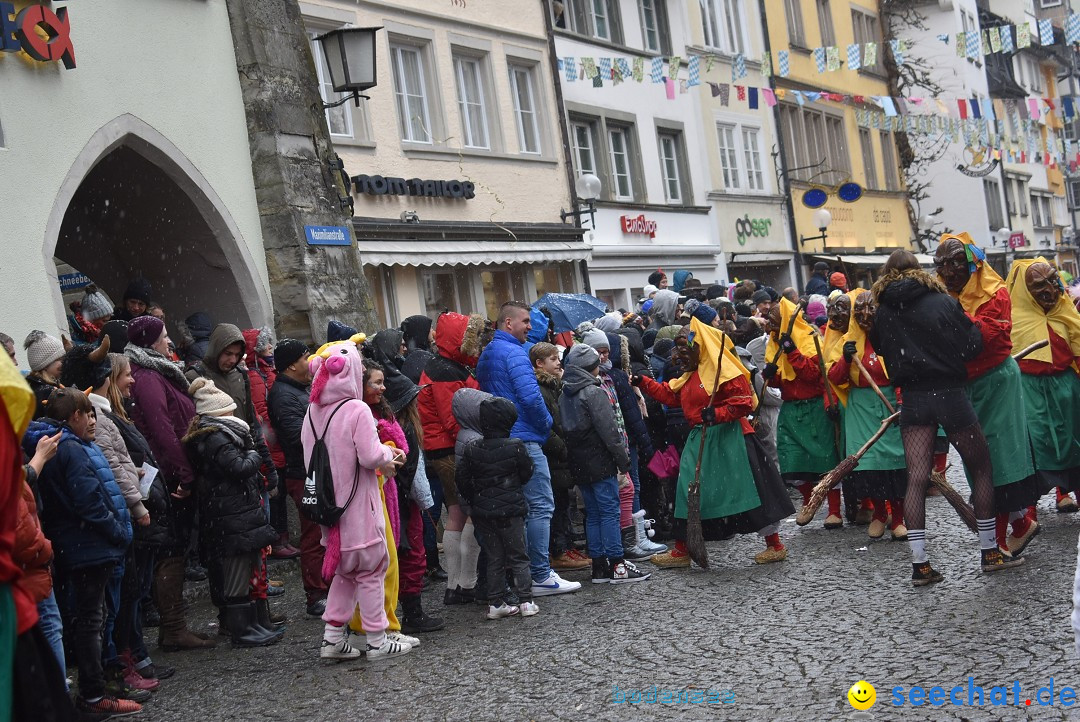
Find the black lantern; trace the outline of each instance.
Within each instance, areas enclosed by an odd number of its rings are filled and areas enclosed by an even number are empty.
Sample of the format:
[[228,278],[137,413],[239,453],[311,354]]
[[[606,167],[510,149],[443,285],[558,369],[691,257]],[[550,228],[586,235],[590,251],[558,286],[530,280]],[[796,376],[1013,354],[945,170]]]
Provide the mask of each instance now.
[[335,92],[350,94],[335,103],[324,104],[324,108],[336,107],[353,97],[358,107],[361,96],[361,92],[377,85],[376,68],[376,50],[375,37],[381,27],[342,28],[328,32],[316,38],[322,49],[330,77],[330,82]]

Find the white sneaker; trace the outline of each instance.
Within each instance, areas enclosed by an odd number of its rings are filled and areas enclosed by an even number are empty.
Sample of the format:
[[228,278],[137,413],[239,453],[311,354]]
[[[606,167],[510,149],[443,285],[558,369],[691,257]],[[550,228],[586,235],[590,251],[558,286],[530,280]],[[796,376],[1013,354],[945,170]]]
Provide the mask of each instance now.
[[568,593],[579,590],[582,585],[578,582],[572,582],[564,580],[554,571],[550,571],[548,577],[541,582],[534,581],[532,585],[532,593],[534,597],[554,595]]
[[377,660],[407,654],[412,648],[410,644],[392,640],[388,634],[383,644],[379,647],[375,647],[369,644],[366,653],[368,660]]
[[522,602],[519,606],[521,616],[526,617],[533,616],[539,613],[539,606],[534,602],[529,601],[527,602]]
[[387,637],[393,641],[405,643],[414,648],[420,646],[420,640],[414,637],[406,635],[398,631],[394,631],[386,630]]
[[504,601],[497,606],[491,604],[488,609],[487,616],[488,620],[496,620],[519,614],[520,608],[517,606],[508,605]]
[[350,643],[346,634],[336,643],[323,638],[320,649],[320,658],[325,659],[334,659],[341,660],[356,659],[364,655],[363,650],[353,647]]

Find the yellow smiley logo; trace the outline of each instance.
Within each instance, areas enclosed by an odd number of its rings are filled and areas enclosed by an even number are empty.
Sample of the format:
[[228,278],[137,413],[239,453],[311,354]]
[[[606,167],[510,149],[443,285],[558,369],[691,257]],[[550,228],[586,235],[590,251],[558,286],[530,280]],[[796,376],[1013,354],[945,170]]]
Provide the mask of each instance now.
[[858,680],[849,690],[847,696],[849,702],[854,709],[864,711],[872,707],[876,701],[876,690],[872,685],[863,680]]

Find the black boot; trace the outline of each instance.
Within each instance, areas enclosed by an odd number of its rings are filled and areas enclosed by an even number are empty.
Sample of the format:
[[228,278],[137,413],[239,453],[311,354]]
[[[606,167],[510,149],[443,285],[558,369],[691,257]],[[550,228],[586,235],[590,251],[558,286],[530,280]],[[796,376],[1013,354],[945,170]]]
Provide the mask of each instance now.
[[442,629],[446,622],[441,618],[428,617],[424,612],[420,595],[402,595],[400,598],[403,612],[401,620],[402,632],[409,634],[432,632]]
[[285,634],[284,623],[275,623],[272,619],[267,599],[259,599],[254,602],[256,611],[256,623],[259,627],[276,635],[280,639]]
[[637,547],[636,528],[634,525],[621,529],[621,535],[624,554],[625,558],[635,561],[641,561],[649,559],[653,553],[644,552]]
[[280,640],[280,636],[276,633],[265,630],[257,625],[255,604],[249,600],[237,600],[224,608],[225,620],[229,630],[233,647],[253,647],[270,645]]
[[592,582],[595,584],[610,583],[610,577],[611,573],[610,566],[610,560],[606,557],[599,557],[592,559]]

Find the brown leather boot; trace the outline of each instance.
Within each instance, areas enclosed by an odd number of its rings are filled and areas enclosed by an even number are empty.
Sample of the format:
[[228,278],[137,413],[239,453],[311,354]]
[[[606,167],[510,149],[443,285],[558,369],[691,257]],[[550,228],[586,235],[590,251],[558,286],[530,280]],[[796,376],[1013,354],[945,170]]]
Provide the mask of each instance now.
[[157,604],[161,618],[161,623],[159,628],[158,645],[163,651],[176,651],[209,648],[216,646],[216,640],[203,638],[187,629],[184,614],[183,591],[185,565],[183,557],[173,557],[158,561],[155,572],[155,580]]

